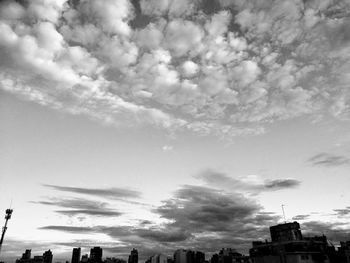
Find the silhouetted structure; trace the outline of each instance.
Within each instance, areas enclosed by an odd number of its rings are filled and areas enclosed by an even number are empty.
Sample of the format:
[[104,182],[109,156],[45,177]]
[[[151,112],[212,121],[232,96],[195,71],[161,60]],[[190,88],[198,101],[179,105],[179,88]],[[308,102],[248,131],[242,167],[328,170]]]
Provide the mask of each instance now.
[[73,248],[72,252],[72,256],[71,263],[79,263],[80,261],[81,252],[81,248],[80,247],[78,248]]
[[327,238],[324,236],[308,238],[303,238],[300,229],[300,225],[297,222],[289,223],[272,226],[270,230],[272,242],[266,242],[257,241],[253,242],[253,248],[249,250],[252,263],[332,263],[330,262],[339,263],[334,260],[336,253],[334,246],[328,242]]
[[205,261],[205,253],[204,253],[200,251],[196,251],[195,254],[194,263],[204,263]]
[[222,248],[219,253],[218,258],[218,263],[235,263],[237,262],[241,263],[249,262],[249,257],[243,255],[239,253],[234,249],[230,248]]
[[5,220],[5,224],[3,228],[2,229],[2,233],[0,241],[0,252],[1,254],[1,250],[5,235],[7,229],[7,225],[8,221],[11,217],[13,210],[11,209],[6,209]]
[[301,232],[299,223],[295,222],[291,222],[293,223],[278,224],[280,225],[272,226],[270,228],[270,233],[272,242],[293,241],[298,240],[302,240],[302,234]]
[[43,254],[43,263],[52,263],[53,255],[51,251],[52,250],[47,250],[49,251],[45,251]]
[[42,256],[33,256],[35,257],[31,258],[31,249],[26,249],[21,258],[16,260],[16,263],[52,263],[53,259],[53,255],[51,251],[52,250],[45,251]]
[[338,250],[339,262],[342,263],[350,263],[350,240],[345,242],[340,242],[340,246]]
[[22,254],[22,258],[20,259],[27,260],[31,259],[31,249],[26,249],[24,253]]
[[174,263],[187,263],[187,251],[183,249],[179,249],[174,252]]
[[86,254],[81,257],[81,262],[84,263],[88,262],[89,261],[89,257],[88,254]]
[[126,263],[126,260],[118,258],[112,257],[113,258],[107,257],[105,261],[103,262],[108,263]]
[[152,256],[145,262],[150,263],[167,263],[168,261],[168,260],[167,256],[166,256],[162,254],[156,254]]
[[128,263],[138,263],[138,251],[134,248],[133,248],[130,254],[128,259]]
[[89,262],[94,263],[101,263],[102,261],[102,256],[103,252],[101,247],[93,247],[95,248],[91,248],[90,253],[90,255]]
[[215,254],[213,254],[210,260],[210,263],[219,263],[219,256],[216,252]]

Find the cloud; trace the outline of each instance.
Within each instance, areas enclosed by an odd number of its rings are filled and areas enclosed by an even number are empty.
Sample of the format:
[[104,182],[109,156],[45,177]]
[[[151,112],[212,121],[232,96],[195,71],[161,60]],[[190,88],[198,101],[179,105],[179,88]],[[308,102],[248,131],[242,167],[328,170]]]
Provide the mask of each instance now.
[[335,209],[332,211],[336,212],[336,213],[338,216],[339,217],[347,216],[350,215],[350,206],[348,207],[347,207],[343,209]]
[[[190,185],[184,185],[174,192],[172,197],[163,201],[159,207],[153,209],[152,212],[164,219],[164,223],[156,224],[149,222],[141,222],[137,225],[123,226],[105,226],[101,225],[91,226],[70,226],[54,225],[42,227],[41,230],[49,230],[80,234],[89,233],[96,233],[108,235],[119,243],[110,244],[111,251],[118,253],[125,253],[124,248],[132,245],[138,247],[139,251],[151,254],[161,251],[172,253],[176,248],[189,247],[211,253],[217,252],[222,247],[234,247],[242,251],[247,251],[251,246],[251,241],[269,239],[269,227],[280,222],[281,218],[275,214],[267,211],[253,197],[245,197],[237,191],[230,192],[215,188]],[[301,226],[304,236],[312,236],[325,234],[333,243],[349,239],[350,231],[347,223],[335,221],[330,222],[308,221],[309,215],[298,215],[292,220],[304,220]],[[335,209],[336,215],[343,216],[348,214],[348,208],[343,209]]]
[[115,211],[111,210],[90,210],[76,209],[74,210],[56,210],[55,212],[65,215],[69,216],[82,215],[88,215],[106,217],[114,217],[122,215],[122,213],[120,212]]
[[344,156],[331,154],[327,153],[320,153],[310,158],[308,161],[309,162],[314,166],[337,167],[336,166],[350,165],[350,159]]
[[336,222],[328,222],[312,221],[308,221],[310,222],[305,222],[302,224],[302,228],[305,232],[304,236],[305,235],[313,236],[314,235],[326,235],[329,240],[336,242],[349,240],[350,235],[350,231],[349,227],[346,223]]
[[94,232],[94,229],[90,227],[85,227],[67,226],[54,225],[51,225],[47,226],[41,227],[38,229],[47,230],[55,230],[64,232],[75,233],[85,233]]
[[224,173],[219,172],[214,170],[208,170],[203,172],[196,176],[198,178],[202,180],[211,186],[218,187],[230,191],[230,189],[234,189],[239,192],[258,193],[266,191],[276,191],[286,189],[292,189],[300,185],[300,181],[293,179],[283,179],[267,180],[263,181],[259,176],[253,175],[246,176],[242,176],[235,178],[231,177]]
[[59,191],[68,192],[72,193],[88,195],[92,196],[96,196],[104,198],[118,200],[126,198],[139,198],[141,195],[141,193],[137,191],[123,188],[88,188],[72,187],[64,186],[50,185],[46,184],[43,186]]
[[80,1],[61,1],[32,1],[28,2],[4,1],[0,2],[0,88],[23,99],[34,101],[44,106],[74,114],[83,114],[92,119],[114,126],[152,125],[173,132],[189,131],[201,135],[213,135],[225,138],[263,133],[267,123],[303,116],[326,116],[330,114],[340,119],[348,119],[350,94],[347,84],[349,80],[349,5],[348,1],[327,2],[309,1],[303,4],[297,1],[277,1],[267,4],[260,1],[229,1],[223,0],[215,2],[182,0],[142,1],[134,5],[128,0],[115,1],[109,0],[102,4],[92,0]]
[[309,218],[311,216],[309,215],[297,215],[295,216],[291,219],[297,221],[301,220],[305,220]]
[[172,151],[174,148],[172,145],[164,145],[162,148],[163,151],[166,152]]
[[[212,188],[189,185],[184,185],[174,193],[173,197],[163,201],[161,205],[151,211],[158,217],[162,218],[163,222],[159,224],[147,221],[144,222],[140,221],[134,225],[110,225],[80,226],[51,225],[39,228],[43,230],[61,231],[69,233],[84,234],[99,233],[107,235],[115,240],[118,240],[120,246],[137,246],[140,251],[156,252],[162,251],[171,253],[174,249],[182,247],[191,247],[208,251],[216,251],[223,245],[232,246],[232,244],[237,245],[237,248],[247,249],[250,245],[252,240],[260,237],[264,237],[268,235],[268,226],[276,223],[280,218],[273,213],[267,212],[254,199],[245,197],[238,193],[230,193],[225,191]],[[115,250],[123,249],[115,245]]]
[[114,217],[122,215],[122,213],[113,209],[107,208],[108,203],[102,202],[94,201],[86,199],[70,198],[71,199],[50,198],[50,201],[43,201],[31,202],[33,203],[52,206],[56,206],[65,208],[65,210],[57,210],[54,212],[61,214],[69,216],[84,215],[97,216],[110,217]]

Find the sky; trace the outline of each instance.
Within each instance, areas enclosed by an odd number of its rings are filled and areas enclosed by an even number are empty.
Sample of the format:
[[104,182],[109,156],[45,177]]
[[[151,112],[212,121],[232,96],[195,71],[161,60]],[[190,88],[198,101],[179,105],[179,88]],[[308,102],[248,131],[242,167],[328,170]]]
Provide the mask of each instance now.
[[[350,146],[350,3],[346,0],[265,0],[36,0],[0,1],[0,210],[4,212],[10,206],[15,210],[9,224],[0,258],[11,262],[20,257],[26,248],[32,249],[32,254],[39,255],[51,248],[55,261],[70,259],[72,248],[80,246],[85,254],[94,246],[103,246],[105,256],[127,257],[133,247],[138,248],[142,260],[155,253],[171,255],[178,247],[204,251],[209,255],[224,247],[231,247],[247,254],[252,241],[269,239],[269,226],[288,221],[298,220],[304,235],[326,235],[333,244],[350,239],[350,196],[349,192]],[[281,208],[283,204],[285,211],[285,219]]]

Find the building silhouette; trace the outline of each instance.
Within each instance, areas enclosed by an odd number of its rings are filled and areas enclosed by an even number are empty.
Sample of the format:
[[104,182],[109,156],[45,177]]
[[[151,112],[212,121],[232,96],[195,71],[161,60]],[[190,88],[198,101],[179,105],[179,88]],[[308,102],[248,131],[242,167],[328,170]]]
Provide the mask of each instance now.
[[205,255],[203,252],[199,251],[195,251],[182,249],[179,249],[174,252],[174,263],[204,263],[205,261]]
[[118,258],[112,257],[107,257],[104,262],[105,263],[126,263],[126,260]]
[[93,247],[95,248],[91,248],[90,252],[90,256],[88,261],[92,263],[100,263],[102,262],[102,258],[103,252],[101,247]]
[[271,242],[253,241],[253,248],[249,250],[251,261],[253,263],[338,263],[335,249],[333,245],[329,242],[325,236],[319,236],[307,238],[303,237],[300,229],[300,225],[296,222],[291,223],[286,223],[270,227]]
[[273,242],[294,241],[303,239],[302,234],[300,228],[300,224],[296,222],[291,222],[293,223],[278,224],[280,225],[272,226],[270,228],[270,233],[272,242]]
[[85,263],[89,261],[89,257],[88,254],[84,254],[83,256],[82,254],[81,261],[79,262]]
[[183,249],[179,249],[174,252],[174,263],[187,263],[187,250]]
[[31,249],[26,249],[21,258],[16,260],[16,263],[52,263],[53,259],[53,255],[51,251],[52,250],[45,251],[42,256],[37,255],[32,258],[31,255]]
[[72,256],[71,263],[79,263],[80,261],[81,253],[81,249],[80,247],[78,248],[73,248],[72,252]]
[[205,261],[205,253],[200,251],[196,251],[195,254],[194,263],[204,263]]
[[167,256],[166,256],[162,254],[154,254],[156,255],[152,255],[148,260],[147,258],[146,263],[167,263],[168,261],[168,260]]
[[20,259],[24,260],[28,260],[31,259],[31,249],[26,249],[24,253],[22,254],[22,258]]
[[249,262],[249,257],[245,256],[240,253],[238,253],[235,249],[229,248],[222,248],[219,253],[218,256],[218,263],[235,263],[237,262],[242,263]]
[[340,263],[350,263],[350,240],[345,242],[340,242],[340,246],[338,250],[339,260]]
[[49,251],[45,251],[43,254],[43,263],[52,263],[53,258],[53,254],[52,254],[51,250],[47,250]]
[[133,248],[130,254],[128,259],[128,263],[138,263],[138,251],[134,248]]
[[210,260],[210,263],[219,263],[219,256],[216,252],[215,254],[213,254]]

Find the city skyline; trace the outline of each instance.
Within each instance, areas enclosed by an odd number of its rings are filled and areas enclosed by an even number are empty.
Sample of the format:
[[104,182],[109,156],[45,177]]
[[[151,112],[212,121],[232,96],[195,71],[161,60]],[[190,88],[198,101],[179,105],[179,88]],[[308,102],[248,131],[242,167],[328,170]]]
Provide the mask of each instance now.
[[[158,252],[147,256],[145,255],[140,257],[137,249],[133,248],[130,253],[127,259],[118,257],[104,257],[103,247],[92,247],[89,254],[81,254],[81,247],[73,247],[70,263],[137,263],[140,261],[147,263],[301,263],[305,262],[316,263],[350,263],[350,240],[340,242],[340,246],[336,247],[324,234],[320,236],[305,236],[302,231],[298,222],[287,222],[269,227],[270,233],[270,240],[256,240],[252,242],[252,246],[249,250],[249,255],[245,255],[232,248],[223,248],[218,252],[210,253],[209,255],[204,252],[192,249],[182,248],[175,250],[171,256],[169,253]],[[33,258],[31,249],[26,249],[21,258],[16,258],[16,263],[52,263],[54,258],[51,249],[44,252],[42,256],[34,255]],[[68,263],[70,260],[62,260]]]
[[57,257],[69,258],[71,247],[81,247],[82,251],[95,246],[103,247],[106,255],[127,256],[133,246],[147,255],[188,247],[208,254],[228,246],[247,254],[253,240],[269,238],[268,227],[279,223],[298,221],[307,235],[325,235],[335,244],[350,239],[350,132],[350,19],[350,3],[346,0],[266,0],[14,0],[0,0],[0,217],[12,203],[13,215],[9,221],[0,259],[15,259],[29,247],[35,253],[44,247],[53,248]]

